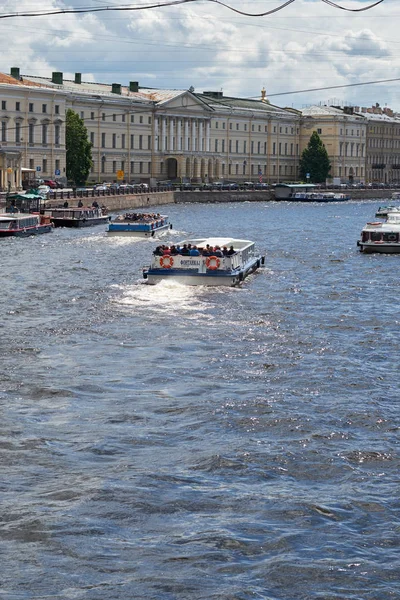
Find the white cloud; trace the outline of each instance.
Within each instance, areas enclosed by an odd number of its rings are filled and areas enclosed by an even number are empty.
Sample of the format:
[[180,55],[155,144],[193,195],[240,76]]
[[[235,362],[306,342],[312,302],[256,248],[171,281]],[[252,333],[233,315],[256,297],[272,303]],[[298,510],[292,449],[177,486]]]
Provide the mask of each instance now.
[[[376,8],[360,13],[345,13],[317,0],[297,0],[288,7],[272,16],[255,18],[241,16],[221,6],[203,3],[131,12],[108,11],[81,15],[74,14],[0,20],[1,47],[0,70],[8,73],[11,66],[20,66],[21,72],[50,76],[52,71],[61,71],[67,74],[80,71],[86,80],[125,83],[134,79],[144,86],[186,89],[193,85],[197,91],[222,89],[227,96],[259,97],[263,85],[274,104],[299,107],[332,98],[355,104],[369,105],[378,101],[399,111],[398,82],[277,96],[272,94],[306,89],[340,86],[395,77],[400,65],[396,24],[400,15],[399,3],[389,0]],[[251,12],[265,10],[265,4],[232,0],[231,5],[238,9]],[[15,11],[14,4],[9,0],[1,8],[1,14]],[[29,0],[22,0],[17,11],[33,10]],[[359,0],[345,1],[354,8],[365,7],[366,2]],[[59,6],[56,0],[48,0],[43,10]],[[73,7],[82,6],[78,0],[66,0],[66,5]],[[280,0],[272,1],[266,5],[269,9],[280,5]]]

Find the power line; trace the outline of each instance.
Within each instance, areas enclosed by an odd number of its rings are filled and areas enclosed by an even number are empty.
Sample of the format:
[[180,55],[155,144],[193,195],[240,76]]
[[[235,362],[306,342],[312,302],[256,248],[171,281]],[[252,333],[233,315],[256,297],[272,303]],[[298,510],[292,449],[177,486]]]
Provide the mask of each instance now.
[[[259,17],[271,15],[282,10],[291,4],[296,0],[288,0],[276,8],[260,13],[250,13],[236,9],[220,0],[171,0],[161,3],[151,4],[144,6],[106,6],[70,9],[63,9],[47,11],[33,12],[10,13],[0,15],[0,19],[23,17],[33,17],[48,16],[62,14],[74,14],[93,13],[109,11],[138,11],[174,6],[201,1],[214,3],[224,7],[240,15],[252,17]],[[330,0],[323,0],[321,1],[335,8],[350,12],[362,12],[369,10],[382,3],[385,0],[378,0],[374,3],[362,8],[348,8],[335,3]]]

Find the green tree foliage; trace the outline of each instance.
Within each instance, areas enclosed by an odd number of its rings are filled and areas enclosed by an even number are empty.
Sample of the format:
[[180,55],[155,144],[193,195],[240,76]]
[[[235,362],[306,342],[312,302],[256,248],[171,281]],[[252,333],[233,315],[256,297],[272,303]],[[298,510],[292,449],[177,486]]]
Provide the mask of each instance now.
[[300,159],[300,176],[305,181],[307,173],[310,175],[310,181],[314,183],[323,183],[328,176],[331,168],[331,164],[325,147],[321,139],[315,130],[312,134],[307,147],[303,152]]
[[70,180],[76,185],[84,185],[87,179],[93,163],[91,151],[92,145],[88,139],[87,129],[79,115],[69,108],[66,114],[66,172],[68,180]]

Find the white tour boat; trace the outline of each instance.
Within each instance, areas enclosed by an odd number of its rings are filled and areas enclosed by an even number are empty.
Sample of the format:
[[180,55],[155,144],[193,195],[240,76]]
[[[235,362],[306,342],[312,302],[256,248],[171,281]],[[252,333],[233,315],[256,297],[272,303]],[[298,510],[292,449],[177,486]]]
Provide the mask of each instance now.
[[172,224],[169,223],[168,216],[154,213],[127,213],[118,216],[109,223],[107,231],[109,235],[145,237],[154,237],[160,232],[172,228]]
[[168,248],[160,246],[154,253],[151,265],[143,270],[143,276],[147,283],[154,284],[166,279],[170,279],[189,285],[224,286],[238,286],[252,272],[256,270],[265,263],[265,257],[256,251],[254,242],[247,240],[217,237],[185,240]]
[[331,202],[346,201],[351,199],[348,194],[331,192],[317,191],[319,192],[313,191],[315,192],[297,192],[292,195],[289,199],[291,200],[307,202]]
[[386,218],[389,213],[399,212],[400,214],[400,207],[391,205],[386,205],[388,206],[382,206],[378,208],[375,214],[376,217],[382,218]]
[[386,221],[382,222],[369,222],[362,230],[361,235],[361,239],[357,241],[360,251],[366,253],[400,253],[400,212],[389,212]]

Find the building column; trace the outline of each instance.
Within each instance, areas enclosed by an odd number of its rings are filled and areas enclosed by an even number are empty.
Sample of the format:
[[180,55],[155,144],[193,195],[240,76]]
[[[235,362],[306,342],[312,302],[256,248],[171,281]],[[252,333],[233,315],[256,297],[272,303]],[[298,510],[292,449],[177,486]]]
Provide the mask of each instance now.
[[207,121],[206,124],[206,149],[205,147],[206,152],[210,152],[210,146],[211,142],[210,135],[210,121]]
[[189,150],[189,139],[188,141],[189,135],[189,123],[188,119],[185,119],[184,124],[184,148],[187,153]]
[[154,139],[154,147],[155,151],[158,151],[160,147],[159,138],[159,119],[155,117]]
[[199,120],[199,129],[198,144],[198,148],[199,152],[203,152],[203,144],[204,128],[204,124],[203,120]]
[[165,145],[166,131],[166,118],[162,116],[161,138],[162,136],[161,143],[161,151],[164,152],[166,151]]
[[199,150],[198,149],[196,145],[196,119],[192,119],[192,152],[195,151]]
[[173,145],[174,124],[174,119],[170,117],[169,124],[170,125],[169,130],[169,149],[168,147],[169,152],[170,152],[174,150]]
[[178,119],[177,126],[177,147],[178,151],[182,151],[182,145],[181,141],[182,133],[182,120],[180,119]]

